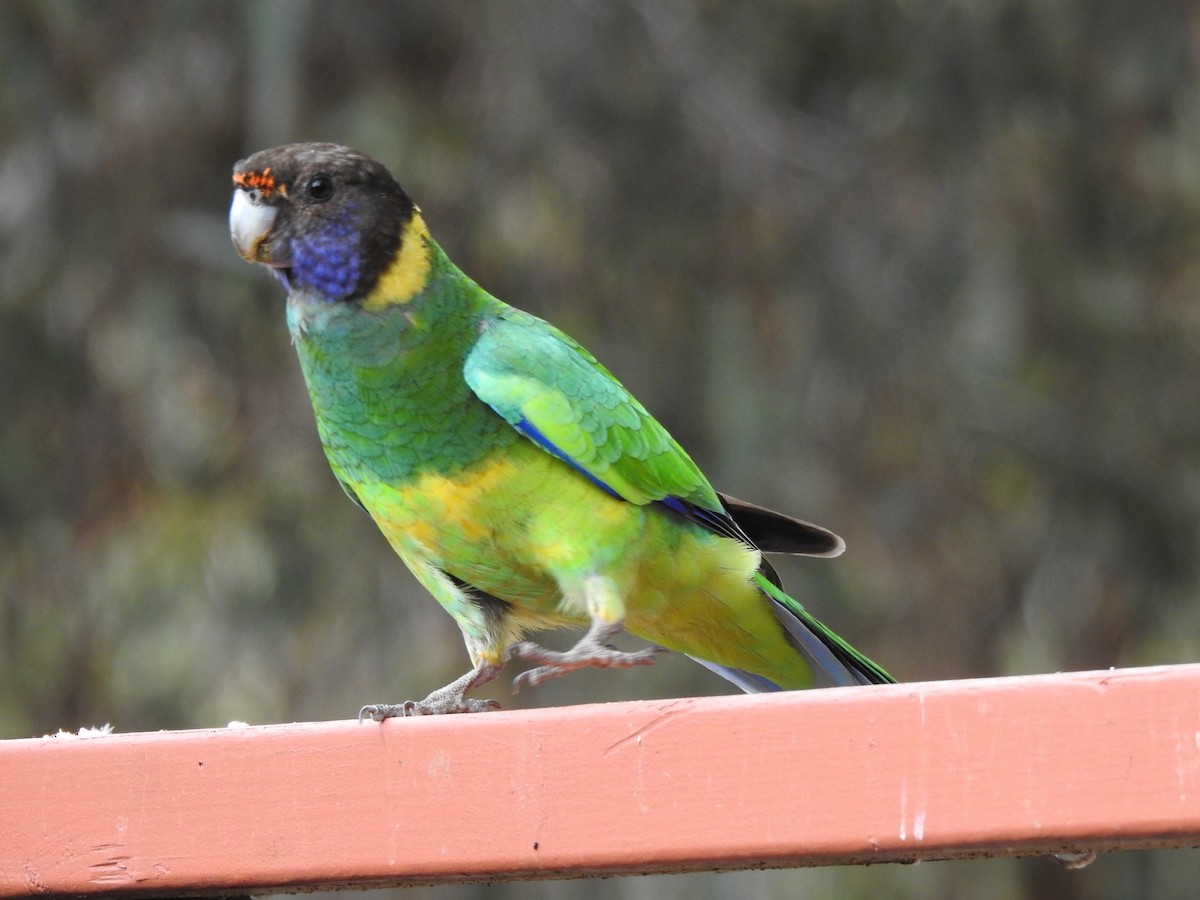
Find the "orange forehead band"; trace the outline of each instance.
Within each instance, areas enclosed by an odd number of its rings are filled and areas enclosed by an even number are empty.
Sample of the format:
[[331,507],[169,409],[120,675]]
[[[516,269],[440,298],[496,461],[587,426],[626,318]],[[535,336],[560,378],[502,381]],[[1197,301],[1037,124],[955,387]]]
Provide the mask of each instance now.
[[260,171],[253,171],[237,173],[233,176],[234,183],[241,187],[252,190],[258,190],[268,196],[277,190],[286,197],[286,188],[281,184],[277,184],[269,166]]

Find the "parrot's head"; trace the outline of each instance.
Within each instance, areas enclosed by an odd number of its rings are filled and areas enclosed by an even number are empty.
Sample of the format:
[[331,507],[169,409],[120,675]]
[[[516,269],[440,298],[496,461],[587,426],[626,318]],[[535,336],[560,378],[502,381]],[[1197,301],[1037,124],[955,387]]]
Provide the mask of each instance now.
[[332,302],[357,300],[368,295],[397,256],[407,227],[414,220],[415,206],[384,166],[355,150],[327,143],[298,143],[261,151],[237,163],[232,174],[235,187],[230,213],[231,236],[236,249],[245,260],[271,266],[289,290],[304,289]]

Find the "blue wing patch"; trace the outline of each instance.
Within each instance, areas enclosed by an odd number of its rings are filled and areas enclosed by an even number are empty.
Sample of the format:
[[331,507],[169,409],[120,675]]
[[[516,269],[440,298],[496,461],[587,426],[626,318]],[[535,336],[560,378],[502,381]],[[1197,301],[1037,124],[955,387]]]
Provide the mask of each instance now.
[[[693,522],[714,533],[740,541],[751,547],[755,546],[753,542],[726,511],[709,509],[676,496],[667,496],[655,502],[688,520]],[[515,429],[542,449],[564,462],[610,496],[619,500],[625,499],[614,489],[581,466],[552,442],[523,415],[514,425]],[[771,569],[772,581],[778,581]]]
[[585,477],[592,483],[611,496],[617,499],[624,499],[611,487],[597,478],[580,466],[571,458],[557,447],[526,418],[522,416],[515,424],[515,429],[547,452],[566,463]]

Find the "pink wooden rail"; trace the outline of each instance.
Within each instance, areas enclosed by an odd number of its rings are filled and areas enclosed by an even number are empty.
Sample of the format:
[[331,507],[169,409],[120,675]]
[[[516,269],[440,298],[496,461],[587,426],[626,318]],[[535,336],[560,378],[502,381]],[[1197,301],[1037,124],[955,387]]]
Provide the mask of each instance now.
[[124,896],[347,885],[384,885],[770,866],[796,866],[1200,845],[1200,665],[818,691],[765,696],[650,701],[359,724],[354,721],[0,742],[0,897],[38,893]]

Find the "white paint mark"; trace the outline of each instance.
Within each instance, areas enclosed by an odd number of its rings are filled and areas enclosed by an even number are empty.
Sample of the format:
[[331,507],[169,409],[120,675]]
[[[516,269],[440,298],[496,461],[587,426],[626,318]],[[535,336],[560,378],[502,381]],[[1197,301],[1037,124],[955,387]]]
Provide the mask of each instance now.
[[430,778],[436,777],[448,780],[451,776],[451,757],[444,751],[439,751],[431,759],[427,767],[427,773]]

